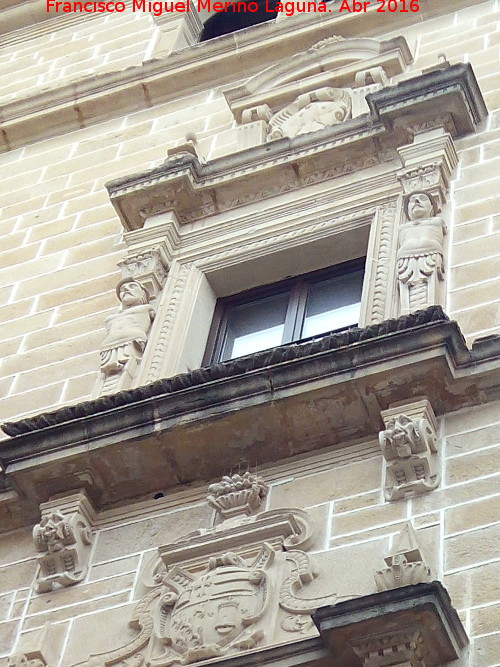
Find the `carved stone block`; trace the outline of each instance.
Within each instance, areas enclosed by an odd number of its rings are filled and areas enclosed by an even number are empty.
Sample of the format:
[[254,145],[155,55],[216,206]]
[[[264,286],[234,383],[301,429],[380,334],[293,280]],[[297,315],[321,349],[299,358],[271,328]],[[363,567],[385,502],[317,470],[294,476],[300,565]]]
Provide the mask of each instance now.
[[437,423],[432,407],[427,398],[393,407],[380,413],[387,429],[380,432],[379,437],[380,444],[385,461],[385,495],[387,500],[398,500],[408,494],[417,494],[432,490],[439,485],[439,477],[437,463]]
[[38,593],[51,591],[55,585],[68,586],[75,584],[82,580],[86,575],[92,540],[91,525],[94,514],[93,509],[85,493],[81,491],[69,496],[54,499],[41,505],[42,519],[33,529],[33,536],[35,547],[38,553],[39,570],[35,586]]
[[[242,652],[271,643],[276,632],[305,634],[313,630],[309,615],[316,609],[335,600],[335,594],[322,594],[317,597],[304,595],[302,591],[318,576],[309,555],[297,547],[305,546],[310,536],[311,528],[306,512],[284,508],[247,517],[246,509],[259,505],[268,488],[258,476],[248,473],[224,478],[220,484],[211,486],[210,505],[231,497],[230,518],[209,529],[201,529],[186,536],[176,543],[159,546],[157,559],[146,566],[144,585],[150,589],[137,605],[130,626],[139,632],[133,640],[114,651],[92,656],[80,666],[123,664],[146,664],[152,667],[167,667],[193,664],[206,660],[236,656]],[[235,517],[231,511],[236,506],[240,514]]]
[[285,137],[292,137],[316,131],[342,122],[351,117],[352,106],[350,92],[346,89],[325,87],[300,95],[291,103],[272,116],[269,122],[269,130],[268,141]]
[[416,535],[411,523],[407,523],[396,540],[391,553],[384,559],[388,567],[375,573],[375,582],[378,590],[381,591],[408,585],[427,582],[431,580],[431,569],[426,565],[418,544]]

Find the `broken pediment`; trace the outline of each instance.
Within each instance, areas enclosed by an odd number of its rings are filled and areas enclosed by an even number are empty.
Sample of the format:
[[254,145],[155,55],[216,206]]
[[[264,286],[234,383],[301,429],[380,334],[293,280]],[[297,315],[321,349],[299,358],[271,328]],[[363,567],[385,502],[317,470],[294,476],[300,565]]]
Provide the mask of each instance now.
[[[96,665],[148,665],[152,667],[198,664],[215,658],[240,655],[251,649],[282,643],[296,634],[299,639],[305,634],[316,634],[309,615],[322,605],[335,603],[335,597],[325,582],[321,596],[307,595],[307,587],[318,576],[311,557],[303,550],[313,530],[312,524],[306,513],[300,510],[284,509],[249,515],[247,493],[235,498],[235,487],[267,489],[259,475],[247,474],[222,478],[224,488],[218,497],[231,496],[232,508],[240,507],[242,512],[226,516],[217,505],[215,521],[223,520],[208,529],[201,529],[172,544],[160,546],[157,553],[146,567],[142,577],[145,594],[137,604],[129,625],[138,635],[114,651],[92,655],[77,667],[90,667]],[[211,488],[208,502],[213,507],[214,492],[222,490]]]

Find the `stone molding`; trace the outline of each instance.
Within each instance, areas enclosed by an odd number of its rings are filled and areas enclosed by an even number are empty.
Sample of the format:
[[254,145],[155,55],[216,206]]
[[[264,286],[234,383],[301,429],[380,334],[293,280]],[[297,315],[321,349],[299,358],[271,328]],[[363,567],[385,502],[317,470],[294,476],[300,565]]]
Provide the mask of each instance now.
[[59,585],[65,587],[75,584],[83,580],[86,575],[92,541],[91,527],[94,517],[94,510],[83,490],[77,493],[52,499],[40,506],[42,516],[40,523],[33,528],[33,537],[36,550],[39,554],[37,558],[39,567],[35,587],[38,593],[50,592]]
[[386,429],[380,432],[379,439],[385,462],[385,474],[384,491],[387,500],[398,500],[409,494],[418,494],[433,490],[439,485],[440,478],[438,470],[437,456],[438,448],[437,435],[438,427],[435,415],[431,405],[427,398],[393,406],[381,413]]
[[432,579],[431,570],[426,564],[418,543],[417,537],[411,523],[408,522],[397,537],[390,554],[383,559],[388,567],[375,573],[375,582],[378,590],[382,591],[409,585],[428,582]]
[[[107,186],[110,198],[126,230],[140,229],[147,218],[162,212],[174,211],[180,223],[189,222],[304,187],[302,177],[318,159],[328,162],[330,170],[346,162],[346,155],[356,150],[368,157],[378,153],[389,136],[393,136],[393,124],[396,117],[400,123],[406,118],[426,118],[431,100],[434,105],[438,99],[443,113],[453,111],[457,137],[471,131],[486,116],[486,108],[470,65],[455,65],[446,70],[415,77],[405,82],[367,96],[371,115],[357,118],[310,134],[297,136],[292,139],[285,138],[204,163],[190,152],[173,156],[161,166],[147,172],[109,182]],[[332,179],[332,174],[325,169],[324,177],[316,177],[315,182]]]

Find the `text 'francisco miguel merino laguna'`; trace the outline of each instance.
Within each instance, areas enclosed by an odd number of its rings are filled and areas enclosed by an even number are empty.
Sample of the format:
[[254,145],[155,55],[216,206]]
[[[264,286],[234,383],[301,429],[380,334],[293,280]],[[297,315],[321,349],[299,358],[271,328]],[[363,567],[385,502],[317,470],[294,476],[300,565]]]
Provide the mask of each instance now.
[[[102,13],[106,12],[115,13],[125,12],[127,3],[123,1],[105,0],[78,1],[46,0],[46,11],[69,13]],[[183,12],[190,12],[190,0],[157,1],[139,0],[132,0],[131,7],[133,11],[151,12],[154,16],[160,16],[164,13]],[[207,0],[196,0],[195,5],[198,11],[203,10],[210,12],[259,12],[259,3],[252,0],[236,2]],[[274,4],[273,0],[265,0],[265,11],[275,14],[281,12],[290,15],[301,12],[319,12],[324,13],[328,11],[325,2],[320,1],[286,2]]]

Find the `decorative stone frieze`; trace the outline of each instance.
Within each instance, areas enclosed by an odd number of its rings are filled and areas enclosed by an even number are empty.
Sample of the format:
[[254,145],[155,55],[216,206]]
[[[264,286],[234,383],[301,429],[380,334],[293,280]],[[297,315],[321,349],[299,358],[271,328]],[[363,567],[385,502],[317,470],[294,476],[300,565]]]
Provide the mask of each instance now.
[[386,429],[378,435],[385,462],[385,495],[387,500],[396,500],[404,497],[408,494],[417,494],[429,491],[437,487],[439,483],[439,476],[437,464],[437,421],[429,401],[425,398],[417,401],[397,405],[381,412]]
[[432,576],[431,571],[424,561],[417,539],[415,532],[409,521],[402,530],[396,540],[393,548],[390,554],[384,559],[388,567],[375,573],[375,582],[378,590],[382,591],[404,586],[431,581]]
[[100,356],[100,376],[96,389],[97,395],[115,392],[129,387],[142,357],[144,351],[155,312],[151,304],[149,291],[138,281],[131,277],[122,279],[117,285],[116,292],[121,303],[121,307],[118,313],[108,316],[105,322],[107,334],[101,345]]
[[92,539],[91,526],[94,514],[93,509],[87,497],[83,491],[64,497],[56,498],[41,505],[42,519],[33,529],[33,537],[38,556],[39,571],[35,585],[36,591],[40,593],[51,591],[57,585],[66,587],[77,583],[83,579],[86,574]]
[[210,485],[208,489],[209,493],[207,500],[209,505],[214,508],[219,515],[225,519],[241,515],[249,515],[259,508],[266,496],[268,491],[267,485],[261,477],[248,471],[242,475],[236,474],[229,476],[224,476],[220,482]]

